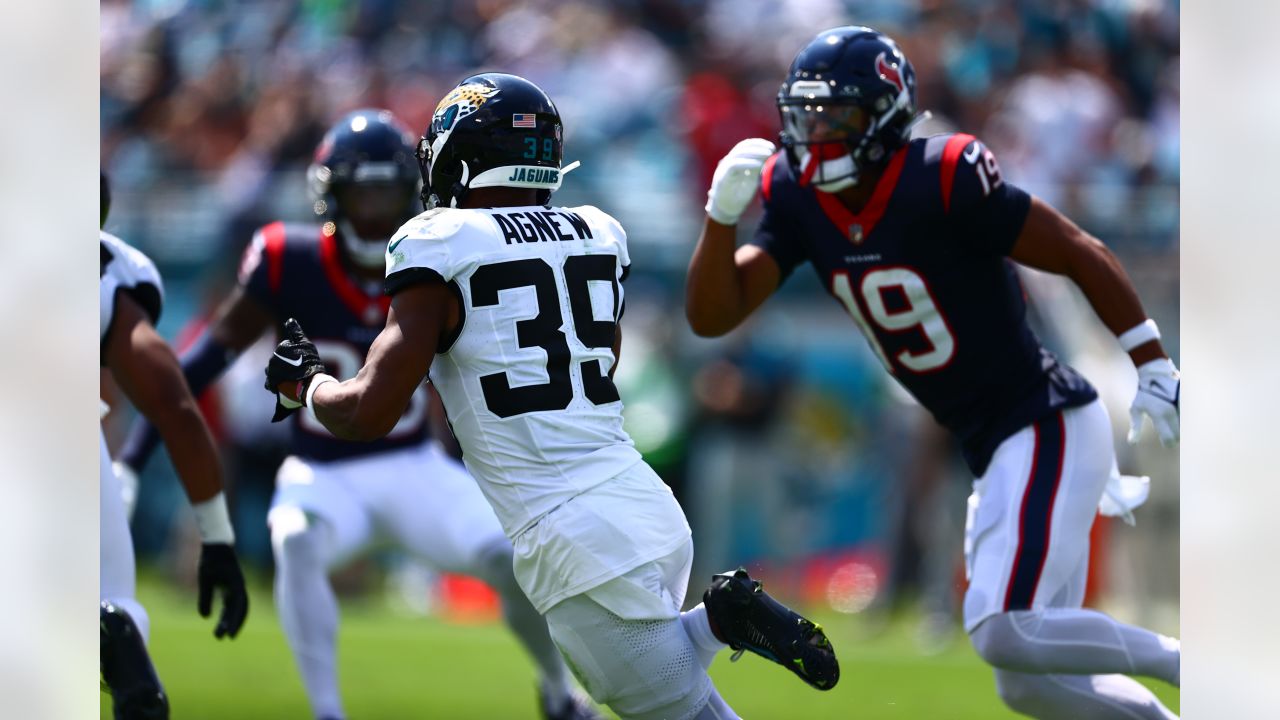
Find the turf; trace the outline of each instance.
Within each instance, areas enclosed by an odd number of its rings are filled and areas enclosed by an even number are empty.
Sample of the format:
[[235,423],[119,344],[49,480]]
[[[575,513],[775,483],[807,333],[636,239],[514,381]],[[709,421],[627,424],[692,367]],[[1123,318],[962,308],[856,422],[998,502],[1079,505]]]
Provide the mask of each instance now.
[[[509,634],[498,623],[459,625],[437,619],[398,616],[377,600],[345,602],[339,642],[341,683],[347,711],[352,720],[385,720],[418,718],[481,719],[536,718],[534,669]],[[827,693],[814,691],[783,669],[749,654],[733,664],[725,652],[710,669],[718,689],[738,713],[753,720],[768,718],[939,718],[950,720],[1014,718],[996,698],[992,675],[960,636],[942,653],[924,656],[913,642],[914,618],[898,618],[872,634],[861,617],[818,613],[841,658],[841,683]],[[254,585],[249,623],[233,643],[212,638],[212,622],[196,615],[194,595],[148,577],[140,583],[139,597],[151,613],[152,654],[170,696],[175,720],[273,720],[310,717],[303,690],[264,585]],[[1156,681],[1149,683],[1159,697],[1177,711],[1179,691]],[[110,718],[109,701],[104,694],[101,718]]]

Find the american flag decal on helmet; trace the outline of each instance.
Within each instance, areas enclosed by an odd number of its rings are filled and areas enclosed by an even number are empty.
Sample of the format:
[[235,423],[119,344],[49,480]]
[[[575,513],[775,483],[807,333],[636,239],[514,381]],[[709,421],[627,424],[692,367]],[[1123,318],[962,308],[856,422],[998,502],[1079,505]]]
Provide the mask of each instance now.
[[905,89],[905,85],[902,77],[899,71],[899,65],[889,65],[886,61],[886,54],[882,52],[876,57],[876,71],[882,79],[896,87],[901,94]]
[[513,114],[512,119],[512,127],[517,128],[536,128],[536,114],[529,113],[527,114]]

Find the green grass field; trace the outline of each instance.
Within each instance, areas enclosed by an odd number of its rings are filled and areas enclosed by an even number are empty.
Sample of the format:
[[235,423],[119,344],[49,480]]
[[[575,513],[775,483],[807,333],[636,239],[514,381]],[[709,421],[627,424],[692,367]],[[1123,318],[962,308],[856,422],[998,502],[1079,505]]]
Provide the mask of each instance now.
[[[352,720],[536,718],[534,668],[501,624],[455,625],[433,618],[408,618],[395,615],[382,602],[345,602],[340,637],[340,671],[346,708]],[[911,641],[915,623],[902,618],[872,634],[858,617],[817,614],[838,650],[842,677],[836,689],[826,693],[816,692],[782,669],[751,654],[732,664],[726,652],[718,658],[710,671],[721,693],[741,716],[752,720],[810,718],[990,720],[1017,717],[1002,707],[995,694],[993,677],[960,635],[944,653],[923,656]],[[250,619],[238,640],[217,642],[212,636],[213,622],[197,616],[194,595],[145,577],[137,594],[150,613],[152,654],[171,699],[174,720],[273,720],[310,717],[302,688],[272,606],[269,586],[254,584]],[[1176,711],[1180,693],[1160,682],[1149,683],[1163,701]],[[101,718],[110,718],[109,699],[103,694]]]

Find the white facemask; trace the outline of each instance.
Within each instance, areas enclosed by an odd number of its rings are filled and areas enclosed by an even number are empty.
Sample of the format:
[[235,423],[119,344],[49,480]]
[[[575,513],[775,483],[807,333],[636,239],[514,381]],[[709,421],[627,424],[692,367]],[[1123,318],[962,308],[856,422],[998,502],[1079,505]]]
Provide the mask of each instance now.
[[389,238],[381,238],[369,239],[359,236],[349,221],[345,219],[339,219],[336,223],[345,249],[352,261],[361,267],[371,269],[384,267],[386,249]]
[[[828,193],[834,193],[853,186],[857,184],[858,178],[857,170],[850,155],[846,154],[838,158],[822,161],[813,174],[813,178],[822,178],[829,177],[838,179],[826,182],[813,181],[813,186],[820,191]],[[805,175],[812,160],[812,153],[806,151],[801,157],[801,176]]]

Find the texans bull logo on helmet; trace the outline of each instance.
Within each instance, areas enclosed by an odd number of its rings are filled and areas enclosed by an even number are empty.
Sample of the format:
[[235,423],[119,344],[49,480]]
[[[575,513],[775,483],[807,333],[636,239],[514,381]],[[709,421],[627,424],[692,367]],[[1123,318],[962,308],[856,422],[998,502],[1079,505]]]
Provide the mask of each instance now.
[[876,70],[882,79],[896,87],[901,94],[905,89],[905,84],[898,69],[897,63],[890,65],[886,60],[886,54],[882,51],[877,57],[875,63]]

